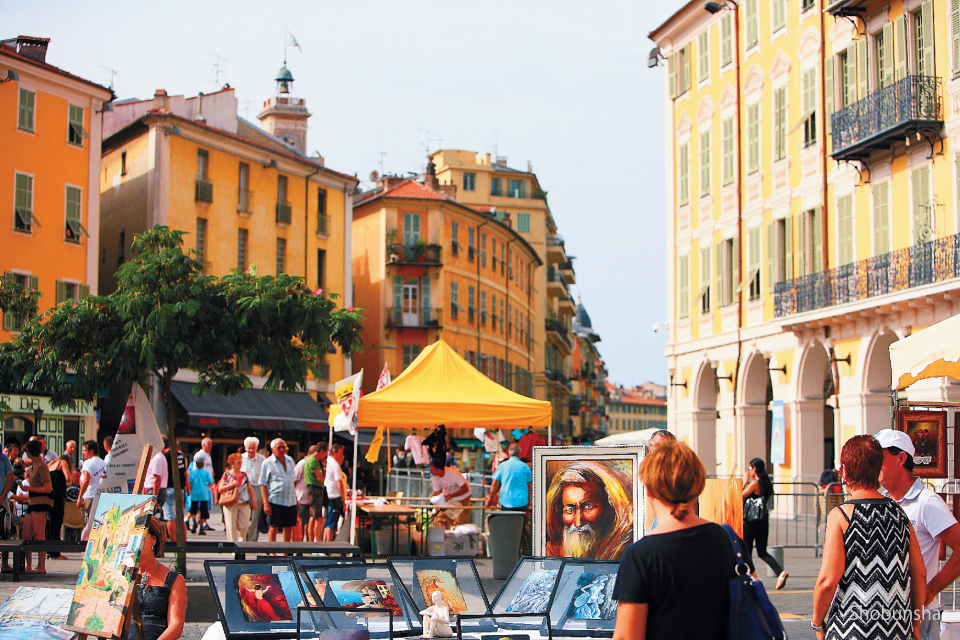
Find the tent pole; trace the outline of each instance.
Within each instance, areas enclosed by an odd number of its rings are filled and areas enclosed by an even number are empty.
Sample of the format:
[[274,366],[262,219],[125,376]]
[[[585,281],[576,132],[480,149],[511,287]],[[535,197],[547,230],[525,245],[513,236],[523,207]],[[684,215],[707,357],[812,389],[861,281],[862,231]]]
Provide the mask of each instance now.
[[356,513],[358,496],[357,495],[357,475],[358,447],[359,427],[357,426],[354,435],[353,468],[352,471],[352,484],[353,498],[351,503],[350,544],[355,546],[356,542]]
[[548,426],[548,441],[547,446],[553,446],[552,435],[552,420],[551,422]]

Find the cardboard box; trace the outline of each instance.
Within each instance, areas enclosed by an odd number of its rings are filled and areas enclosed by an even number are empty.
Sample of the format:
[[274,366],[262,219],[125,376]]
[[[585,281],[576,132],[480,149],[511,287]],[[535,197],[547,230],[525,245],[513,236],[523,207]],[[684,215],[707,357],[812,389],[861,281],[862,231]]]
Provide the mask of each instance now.
[[462,556],[475,557],[478,555],[480,546],[479,542],[480,534],[472,534],[459,536],[451,532],[445,532],[445,542],[444,546],[445,550],[444,555],[451,556]]

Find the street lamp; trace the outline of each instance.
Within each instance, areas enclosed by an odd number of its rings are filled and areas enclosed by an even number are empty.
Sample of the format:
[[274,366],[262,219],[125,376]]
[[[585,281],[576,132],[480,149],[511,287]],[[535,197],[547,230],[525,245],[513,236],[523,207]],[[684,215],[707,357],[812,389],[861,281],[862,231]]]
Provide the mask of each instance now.
[[30,434],[27,434],[28,436],[33,435],[37,435],[39,432],[40,421],[41,421],[44,413],[43,408],[37,407],[34,411],[34,432]]

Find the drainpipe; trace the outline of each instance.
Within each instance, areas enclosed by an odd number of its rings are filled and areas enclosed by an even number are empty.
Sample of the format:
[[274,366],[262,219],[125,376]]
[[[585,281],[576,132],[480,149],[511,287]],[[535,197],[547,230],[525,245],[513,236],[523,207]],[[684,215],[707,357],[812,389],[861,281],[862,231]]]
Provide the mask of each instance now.
[[[734,3],[734,36],[735,68],[737,92],[737,100],[736,104],[738,132],[737,139],[737,231],[738,255],[737,270],[742,284],[744,247],[742,207],[743,180],[744,176],[742,166],[743,151],[742,134],[742,120],[741,53],[739,41],[739,5]],[[732,374],[733,399],[732,410],[736,426],[737,414],[737,392],[742,355],[743,297],[742,285],[737,297],[737,358],[735,370]],[[735,428],[734,435],[738,434]]]
[[822,197],[821,214],[822,236],[822,256],[823,260],[822,269],[827,271],[829,263],[828,240],[829,226],[827,220],[828,196],[828,177],[827,173],[828,167],[827,152],[827,120],[825,96],[826,87],[825,78],[826,55],[825,50],[825,12],[820,11],[820,26],[822,42],[820,48],[821,52],[820,69],[821,87],[820,96],[822,119],[821,127],[822,133],[821,143],[822,147]]
[[[309,223],[309,180],[323,170],[319,165],[314,172],[306,176],[305,181],[305,214],[304,247],[304,282],[309,283],[308,272]],[[345,225],[349,222],[345,220]],[[320,287],[320,282],[317,286]]]

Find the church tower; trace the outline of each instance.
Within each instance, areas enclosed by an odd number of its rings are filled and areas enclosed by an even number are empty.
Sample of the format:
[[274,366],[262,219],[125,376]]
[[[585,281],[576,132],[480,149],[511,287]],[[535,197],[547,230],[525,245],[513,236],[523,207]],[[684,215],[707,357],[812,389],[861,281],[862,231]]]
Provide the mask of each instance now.
[[263,109],[257,116],[261,123],[261,128],[271,135],[279,138],[296,150],[306,155],[307,131],[307,119],[311,116],[305,105],[305,100],[294,96],[291,91],[294,78],[285,65],[280,70],[276,78],[277,85],[274,96],[265,101]]

